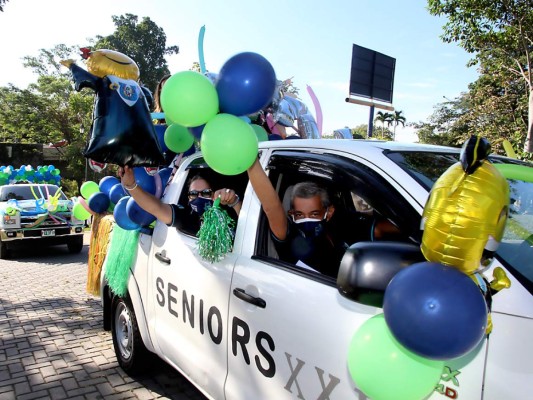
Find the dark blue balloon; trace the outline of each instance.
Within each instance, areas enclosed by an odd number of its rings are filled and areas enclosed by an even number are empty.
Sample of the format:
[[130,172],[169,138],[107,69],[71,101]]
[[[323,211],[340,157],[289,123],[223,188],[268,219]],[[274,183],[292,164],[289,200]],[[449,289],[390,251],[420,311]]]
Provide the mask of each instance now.
[[114,185],[113,186],[109,192],[109,197],[112,203],[117,204],[118,202],[122,197],[128,196],[130,195],[126,192],[121,183],[118,183]]
[[241,116],[255,113],[267,106],[272,100],[276,87],[276,77],[274,69],[270,63],[262,56],[256,53],[250,52],[243,52],[232,57],[225,63],[220,71],[216,85],[219,101],[219,107],[221,112]]
[[268,137],[270,141],[275,140],[283,140],[283,137],[278,134],[272,134],[268,135]]
[[398,342],[411,351],[423,357],[438,360],[447,360],[465,355],[474,349],[484,337],[487,324],[487,305],[479,288],[470,277],[455,268],[437,263],[424,262],[412,265],[400,271],[392,280],[387,287],[384,298],[383,309],[387,325]]
[[169,148],[165,145],[164,138],[164,134],[167,128],[167,125],[163,124],[158,124],[154,126],[157,138],[161,147],[163,153],[167,152]]
[[196,150],[194,143],[193,144],[190,148],[183,153],[184,158],[185,157],[193,154],[197,151]]
[[126,208],[129,198],[130,197],[122,197],[115,206],[113,213],[115,221],[119,227],[125,230],[137,230],[141,228],[141,226],[130,219],[127,213]]
[[144,191],[154,195],[156,191],[156,184],[153,176],[148,174],[144,167],[135,167],[133,169],[135,180],[138,186],[140,186]]
[[195,127],[192,127],[188,128],[189,132],[197,139],[200,140],[201,138],[202,133],[205,126],[205,124]]
[[126,207],[126,211],[129,218],[135,223],[141,226],[146,226],[152,223],[156,218],[151,214],[142,209],[134,199],[132,196],[128,200]]
[[166,186],[171,173],[172,173],[172,168],[163,168],[157,172],[159,175],[161,179],[163,189]]
[[105,211],[109,208],[110,203],[110,199],[106,193],[102,192],[96,192],[91,195],[87,201],[89,208],[96,213],[101,213]]
[[120,183],[119,179],[113,176],[106,176],[101,179],[99,183],[99,187],[100,191],[104,193],[108,196],[109,196],[111,188],[118,183]]

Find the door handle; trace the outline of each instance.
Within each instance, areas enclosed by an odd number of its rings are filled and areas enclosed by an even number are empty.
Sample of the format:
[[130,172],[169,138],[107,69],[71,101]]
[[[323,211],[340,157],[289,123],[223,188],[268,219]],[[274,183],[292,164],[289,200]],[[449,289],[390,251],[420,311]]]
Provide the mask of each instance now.
[[233,289],[233,294],[240,299],[261,308],[265,308],[266,306],[266,302],[262,298],[251,296],[252,295],[246,293],[244,289],[238,288]]
[[167,264],[171,264],[171,259],[167,257],[166,258],[166,253],[164,249],[162,252],[157,252],[155,253],[155,257],[160,261]]

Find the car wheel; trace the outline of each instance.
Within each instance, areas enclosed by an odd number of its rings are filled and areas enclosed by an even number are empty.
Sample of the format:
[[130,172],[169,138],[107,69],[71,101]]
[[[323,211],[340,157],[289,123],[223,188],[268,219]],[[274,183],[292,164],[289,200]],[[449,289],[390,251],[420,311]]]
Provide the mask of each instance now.
[[69,252],[72,253],[80,253],[83,248],[83,235],[78,235],[72,238],[71,238],[67,244]]
[[9,259],[10,257],[10,251],[8,248],[6,243],[1,241],[0,242],[0,259]]
[[129,299],[125,299],[114,295],[112,302],[112,324],[111,329],[114,348],[117,359],[119,364],[127,374],[134,375],[148,369],[150,362],[151,354],[145,347],[140,334],[135,315]]

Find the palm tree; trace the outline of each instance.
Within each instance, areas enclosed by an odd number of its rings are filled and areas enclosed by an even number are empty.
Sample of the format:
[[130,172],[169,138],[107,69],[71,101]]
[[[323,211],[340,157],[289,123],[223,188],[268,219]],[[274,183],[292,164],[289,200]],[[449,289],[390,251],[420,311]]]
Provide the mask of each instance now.
[[391,125],[393,116],[392,114],[385,112],[379,111],[376,116],[374,121],[378,121],[382,123],[382,137],[384,137],[384,130],[385,124],[386,122],[389,127]]
[[398,124],[402,124],[402,126],[405,126],[406,118],[400,114],[404,113],[402,112],[404,111],[395,111],[393,115],[391,115],[392,119],[391,120],[394,125],[393,138],[394,141],[396,137],[396,128]]

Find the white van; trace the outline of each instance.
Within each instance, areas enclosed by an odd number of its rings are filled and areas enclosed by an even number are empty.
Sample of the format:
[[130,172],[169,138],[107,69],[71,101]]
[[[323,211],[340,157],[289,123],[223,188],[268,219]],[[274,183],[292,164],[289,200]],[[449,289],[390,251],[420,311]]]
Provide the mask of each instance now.
[[[184,375],[210,399],[367,399],[351,378],[347,364],[348,347],[355,332],[368,319],[383,312],[380,301],[388,281],[377,281],[370,296],[359,295],[370,288],[355,287],[346,270],[337,279],[279,260],[272,244],[265,215],[245,173],[235,176],[222,176],[210,171],[199,152],[184,160],[163,198],[163,202],[187,205],[187,180],[200,169],[216,182],[215,188],[232,187],[244,201],[237,223],[233,250],[221,262],[209,263],[198,255],[196,233],[185,226],[171,229],[158,221],[153,231],[140,234],[136,259],[131,269],[127,297],[114,296],[103,279],[102,292],[105,329],[111,329],[117,357],[122,368],[132,373],[149,366],[153,352]],[[395,242],[382,242],[383,248],[393,251],[396,241],[412,247],[414,263],[421,240],[420,219],[429,191],[436,180],[448,167],[458,161],[459,150],[445,147],[374,141],[344,140],[285,140],[259,143],[260,162],[285,204],[287,191],[298,181],[313,180],[328,188],[338,211],[338,226],[349,234],[358,226],[343,226],[344,215],[357,211],[362,215],[387,219],[399,228],[402,236],[392,238]],[[477,349],[466,356],[447,362],[441,380],[429,399],[530,399],[533,391],[533,184],[510,179],[512,229],[507,229],[497,256],[485,274],[490,282],[495,266],[503,267],[511,281],[511,287],[494,295],[492,301],[493,332]],[[349,249],[341,267],[357,272],[357,263],[351,264]],[[492,163],[519,163],[506,157],[491,157]]]

